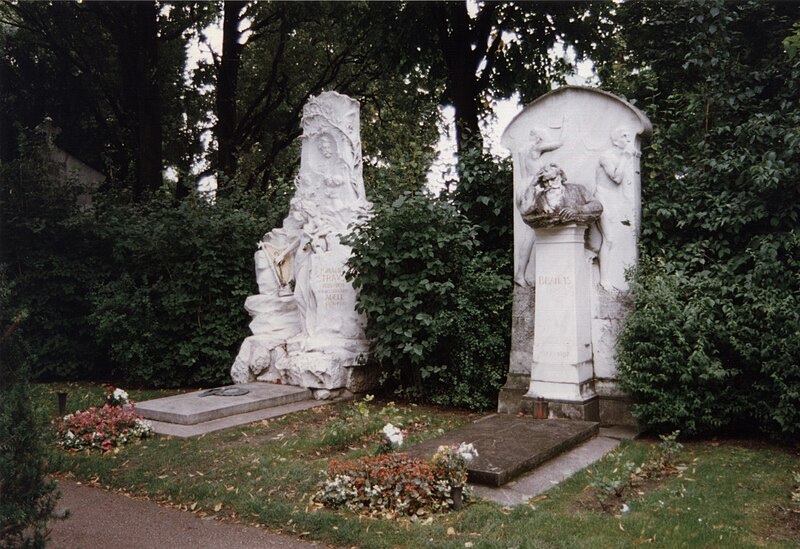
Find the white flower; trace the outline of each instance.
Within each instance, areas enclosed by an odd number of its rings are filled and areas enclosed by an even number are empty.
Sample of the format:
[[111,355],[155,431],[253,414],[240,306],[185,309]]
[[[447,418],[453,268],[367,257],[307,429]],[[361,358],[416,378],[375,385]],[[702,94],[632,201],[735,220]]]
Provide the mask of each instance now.
[[466,462],[470,462],[479,455],[473,444],[468,444],[462,442],[456,451]]
[[114,390],[113,395],[114,400],[118,401],[123,404],[128,402],[128,393],[125,391],[121,389],[118,388]]
[[394,448],[398,448],[402,446],[403,442],[403,435],[400,429],[397,428],[390,423],[388,423],[384,426],[383,431],[384,435],[389,442]]

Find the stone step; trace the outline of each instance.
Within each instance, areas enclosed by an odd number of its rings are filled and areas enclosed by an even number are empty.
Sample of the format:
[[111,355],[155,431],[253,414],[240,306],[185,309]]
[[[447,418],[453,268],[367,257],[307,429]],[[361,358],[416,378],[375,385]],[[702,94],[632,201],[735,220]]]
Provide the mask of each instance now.
[[267,383],[254,382],[218,388],[231,390],[238,389],[247,390],[246,394],[235,396],[223,396],[214,394],[205,396],[206,390],[150,400],[136,404],[136,411],[145,418],[154,421],[182,425],[193,425],[265,409],[313,399],[311,391],[305,388]]
[[440,445],[457,445],[463,442],[473,444],[479,455],[468,466],[469,482],[493,486],[501,486],[599,433],[599,424],[594,422],[560,419],[545,419],[539,420],[528,417],[503,414],[492,414],[454,431],[411,447],[406,451],[412,456],[430,459]]

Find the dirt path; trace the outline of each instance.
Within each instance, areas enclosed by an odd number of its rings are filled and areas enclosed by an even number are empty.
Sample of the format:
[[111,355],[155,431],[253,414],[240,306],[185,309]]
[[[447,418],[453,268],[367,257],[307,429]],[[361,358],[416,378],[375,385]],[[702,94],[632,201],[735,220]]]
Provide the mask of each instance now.
[[208,548],[241,549],[263,548],[272,549],[322,549],[324,545],[306,542],[250,526],[228,524],[209,519],[202,519],[190,513],[162,507],[153,502],[135,499],[101,489],[84,486],[68,480],[60,480],[58,484],[62,494],[57,509],[60,513],[69,508],[71,515],[66,521],[51,521],[52,531],[47,547],[57,549],[92,549],[96,548],[133,549],[204,549]]

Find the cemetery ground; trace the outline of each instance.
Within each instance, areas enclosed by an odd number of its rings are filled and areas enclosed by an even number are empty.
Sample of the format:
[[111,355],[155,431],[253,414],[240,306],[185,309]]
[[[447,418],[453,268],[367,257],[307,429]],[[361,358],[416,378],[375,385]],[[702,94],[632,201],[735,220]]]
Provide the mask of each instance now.
[[[476,498],[461,511],[408,519],[375,518],[322,508],[311,500],[331,459],[349,459],[373,454],[379,443],[378,431],[389,420],[407,431],[407,444],[413,444],[458,427],[480,416],[463,410],[373,401],[365,404],[338,403],[186,440],[163,437],[146,439],[106,453],[68,452],[53,448],[50,459],[51,472],[56,478],[71,479],[204,517],[235,524],[250,524],[296,537],[343,547],[380,548],[403,547],[486,548],[569,547],[630,547],[648,544],[654,547],[796,547],[800,538],[800,506],[792,502],[792,491],[799,491],[792,471],[800,471],[800,449],[752,439],[687,440],[663,476],[630,484],[629,468],[651,462],[659,449],[659,439],[647,437],[628,442],[599,462],[525,504],[510,508]],[[50,418],[57,414],[57,391],[68,391],[68,413],[102,402],[106,387],[85,383],[53,383],[36,385],[34,397]],[[179,391],[130,391],[134,403]]]

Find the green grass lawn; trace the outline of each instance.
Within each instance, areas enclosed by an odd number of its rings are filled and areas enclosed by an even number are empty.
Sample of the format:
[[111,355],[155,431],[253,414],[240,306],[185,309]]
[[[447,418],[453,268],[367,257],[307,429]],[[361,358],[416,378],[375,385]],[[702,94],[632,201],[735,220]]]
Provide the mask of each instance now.
[[[681,473],[631,489],[626,500],[630,512],[602,512],[589,485],[596,478],[613,476],[621,463],[647,461],[656,441],[630,441],[590,469],[579,473],[530,504],[508,509],[480,499],[459,512],[437,515],[417,522],[359,517],[351,513],[317,508],[310,499],[330,459],[353,458],[373,453],[378,445],[377,432],[387,420],[408,430],[410,443],[430,438],[478,417],[460,410],[372,402],[367,404],[338,403],[189,440],[154,437],[107,454],[53,450],[51,465],[56,476],[73,478],[147,498],[205,516],[258,525],[300,537],[341,546],[371,548],[409,547],[476,548],[582,547],[593,548],[648,546],[657,547],[797,547],[800,542],[800,517],[789,499],[793,487],[792,470],[800,470],[799,451],[751,441],[688,442],[678,457]],[[102,402],[104,388],[87,384],[52,384],[36,386],[36,397],[52,417],[56,412],[56,390],[70,390],[68,412]],[[135,401],[175,393],[166,391],[128,391]]]

